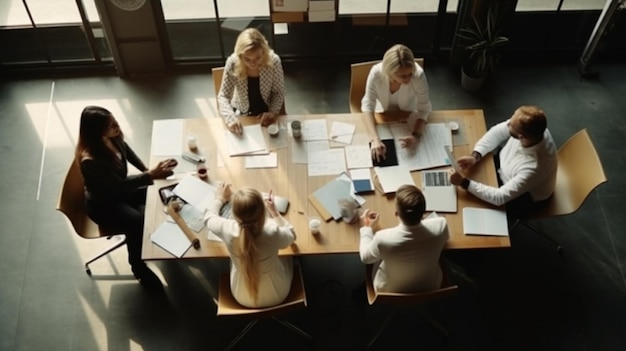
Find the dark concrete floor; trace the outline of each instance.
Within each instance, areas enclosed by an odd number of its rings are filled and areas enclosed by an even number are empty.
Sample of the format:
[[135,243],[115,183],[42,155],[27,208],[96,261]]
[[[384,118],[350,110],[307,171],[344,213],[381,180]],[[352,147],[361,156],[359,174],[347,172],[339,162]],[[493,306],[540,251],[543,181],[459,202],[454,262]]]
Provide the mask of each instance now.
[[[101,105],[113,110],[135,151],[148,158],[152,120],[170,118],[215,117],[215,102],[210,73],[201,73],[128,81],[113,77],[95,77],[12,81],[0,83],[0,133],[3,206],[0,216],[0,350],[200,350],[224,348],[244,325],[243,321],[218,319],[210,294],[210,276],[227,267],[227,260],[170,261],[149,263],[165,284],[164,295],[148,294],[132,277],[123,249],[92,265],[93,278],[86,276],[81,262],[107,244],[104,240],[89,241],[76,237],[63,216],[55,210],[56,199],[75,145],[80,111],[87,104]],[[481,92],[473,95],[461,89],[458,76],[440,64],[425,62],[434,109],[484,108],[488,127],[507,117],[521,104],[541,105],[549,116],[549,127],[558,146],[581,128],[587,128],[599,152],[609,181],[598,188],[575,215],[541,220],[536,224],[563,244],[564,250],[560,256],[549,242],[522,227],[513,232],[511,249],[444,252],[447,258],[474,280],[474,286],[456,276],[461,286],[459,295],[428,307],[428,314],[446,326],[451,336],[445,341],[417,315],[401,312],[375,344],[374,349],[479,350],[626,350],[626,235],[626,218],[620,209],[626,196],[623,175],[626,165],[624,150],[626,106],[626,67],[622,65],[598,65],[599,81],[581,81],[573,64],[504,67],[496,79]],[[361,308],[352,304],[351,291],[361,283],[364,271],[357,255],[332,255],[301,258],[310,307],[286,316],[317,339],[312,347],[270,320],[259,324],[241,341],[240,350],[270,347],[274,349],[360,350],[390,309],[385,307]],[[292,114],[348,112],[349,66],[289,64],[284,64],[287,78],[287,111]]]

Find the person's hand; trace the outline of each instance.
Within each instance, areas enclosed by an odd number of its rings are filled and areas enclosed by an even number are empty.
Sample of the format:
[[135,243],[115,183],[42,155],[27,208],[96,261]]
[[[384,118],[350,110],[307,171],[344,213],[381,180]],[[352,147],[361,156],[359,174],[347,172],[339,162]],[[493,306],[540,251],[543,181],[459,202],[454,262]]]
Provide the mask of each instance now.
[[401,147],[404,148],[410,148],[417,144],[420,141],[415,136],[411,135],[410,136],[402,137],[399,139],[401,144]]
[[260,119],[261,123],[262,126],[265,127],[275,122],[275,114],[271,112],[264,112],[257,116],[258,119]]
[[231,183],[220,182],[218,185],[216,194],[216,198],[224,202],[228,202],[232,195]]
[[365,209],[365,210],[360,217],[360,222],[361,226],[368,226],[373,228],[377,225],[379,218],[379,214],[375,212],[371,212],[369,209]]
[[371,142],[371,147],[370,145],[372,158],[374,161],[379,162],[386,158],[386,147],[384,143],[379,139],[376,139]]
[[227,124],[227,128],[233,133],[237,135],[242,135],[243,133],[243,127],[240,120],[239,119],[235,119],[237,120],[231,122]]
[[279,214],[275,207],[274,198],[272,194],[272,190],[270,190],[268,194],[264,199],[267,208],[269,212],[272,217],[276,217],[280,215]]
[[173,168],[177,165],[177,161],[172,159],[168,159],[159,162],[154,168],[148,171],[152,179],[165,179],[173,174]]
[[452,168],[450,171],[450,178],[449,178],[451,183],[456,186],[460,186],[463,180],[464,180],[464,176],[462,174],[458,173],[456,173]]
[[472,166],[476,164],[476,159],[474,156],[468,155],[467,156],[463,156],[459,158],[456,160],[457,164],[462,168],[460,169],[468,169],[472,167]]

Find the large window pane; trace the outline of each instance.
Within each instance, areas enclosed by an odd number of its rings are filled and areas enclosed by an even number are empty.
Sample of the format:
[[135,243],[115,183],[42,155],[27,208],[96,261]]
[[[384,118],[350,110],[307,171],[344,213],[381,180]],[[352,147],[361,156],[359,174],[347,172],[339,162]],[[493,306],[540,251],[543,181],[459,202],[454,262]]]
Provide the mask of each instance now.
[[194,59],[216,57],[221,57],[215,12],[212,0],[162,0],[161,2],[173,58],[177,60]]
[[78,9],[75,0],[26,0],[34,21],[38,25],[66,23],[82,23]]
[[0,3],[0,26],[23,26],[25,25],[30,27],[31,23],[29,19],[26,11],[21,0],[2,0]]
[[607,0],[565,0],[562,6],[562,10],[602,10]]
[[560,0],[519,0],[516,7],[516,11],[528,12],[533,11],[556,11]]
[[4,49],[0,51],[0,63],[4,64],[27,63],[43,63],[47,62],[45,52],[41,46],[39,41],[33,29],[12,29],[10,30],[0,30],[0,43],[12,43]]
[[387,6],[387,0],[369,0],[365,1],[361,0],[339,0],[339,14],[386,14]]

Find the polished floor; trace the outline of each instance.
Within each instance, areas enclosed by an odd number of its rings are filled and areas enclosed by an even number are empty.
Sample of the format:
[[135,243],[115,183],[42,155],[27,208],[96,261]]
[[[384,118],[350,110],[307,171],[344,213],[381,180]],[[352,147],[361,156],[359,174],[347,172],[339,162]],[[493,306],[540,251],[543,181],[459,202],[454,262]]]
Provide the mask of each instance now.
[[[218,319],[210,294],[214,275],[228,266],[225,260],[186,260],[148,263],[166,285],[162,294],[147,293],[133,278],[126,261],[126,250],[120,250],[92,265],[93,277],[86,276],[81,262],[108,244],[105,240],[88,241],[77,237],[55,206],[62,180],[72,156],[81,109],[90,103],[105,106],[115,113],[129,141],[145,159],[149,152],[152,120],[216,116],[213,87],[209,72],[138,80],[122,80],[116,77],[89,77],[0,82],[0,141],[2,156],[0,255],[0,350],[222,350],[246,323],[242,321]],[[594,192],[578,212],[570,216],[539,221],[538,225],[564,245],[560,255],[551,243],[523,228],[513,232],[511,249],[444,253],[460,274],[452,275],[461,286],[459,295],[428,307],[427,313],[446,327],[451,335],[445,340],[415,313],[400,313],[374,345],[375,350],[626,350],[626,222],[622,206],[626,197],[625,170],[626,66],[598,64],[599,80],[581,81],[573,64],[504,67],[500,75],[478,95],[462,91],[457,74],[437,62],[425,63],[434,109],[483,108],[489,126],[508,117],[519,104],[536,104],[547,110],[549,126],[558,145],[581,128],[587,128],[600,154],[609,181]],[[301,258],[310,306],[285,317],[312,334],[316,343],[311,346],[273,321],[260,322],[241,342],[238,349],[361,350],[389,310],[383,307],[369,308],[353,303],[352,292],[361,283],[364,271],[357,255],[332,255]],[[348,112],[348,64],[300,65],[284,64],[287,78],[287,111],[292,114]]]

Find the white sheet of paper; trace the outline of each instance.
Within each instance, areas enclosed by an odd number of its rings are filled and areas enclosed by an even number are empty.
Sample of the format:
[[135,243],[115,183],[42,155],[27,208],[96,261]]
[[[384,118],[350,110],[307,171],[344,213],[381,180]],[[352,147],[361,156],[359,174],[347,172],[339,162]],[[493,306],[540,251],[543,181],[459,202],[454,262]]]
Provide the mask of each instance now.
[[186,251],[190,248],[192,244],[191,242],[177,224],[165,220],[155,231],[151,236],[151,241],[178,258],[182,257]]
[[345,162],[344,148],[334,148],[334,149],[311,151],[308,152],[308,176],[336,175],[346,171]]
[[508,236],[508,224],[506,215],[506,211],[493,209],[464,207],[463,210],[463,230],[466,235],[479,235],[502,236]]
[[277,168],[277,153],[271,153],[267,155],[263,155],[247,156],[245,158],[245,168]]
[[391,139],[394,137],[393,136],[390,129],[389,124],[379,124],[375,126],[378,136],[381,139]]
[[182,153],[182,145],[183,123],[183,119],[168,119],[166,120],[157,120],[153,122],[152,139],[151,149],[154,156],[180,156]]
[[410,171],[407,167],[398,165],[399,166],[379,167],[375,167],[374,169],[379,182],[380,183],[385,194],[389,193],[393,193],[402,185],[407,184],[411,185],[415,185],[414,181],[410,173]]
[[331,140],[345,144],[351,144],[353,135],[356,129],[355,125],[341,122],[334,121],[331,127],[330,136]]
[[358,145],[349,145],[345,147],[345,151],[348,169],[363,168],[369,168],[373,167],[373,163],[369,146],[364,144]]
[[201,211],[208,209],[215,195],[216,188],[210,184],[194,176],[189,175],[184,178],[181,181],[173,190],[175,194],[184,200],[189,204]]
[[316,119],[314,120],[305,120],[303,124],[302,131],[302,136],[303,140],[307,141],[324,140],[328,140],[327,124],[325,119]]
[[409,148],[402,148],[399,138],[410,135],[411,131],[408,124],[404,123],[397,123],[395,124],[390,124],[389,127],[395,141],[399,165],[405,166],[411,171],[431,168],[448,165],[446,152],[444,146],[453,144],[450,129],[443,123],[426,124],[423,136],[416,146]]
[[262,129],[260,124],[254,124],[254,125],[243,126],[243,135],[237,135],[228,131],[225,132],[226,137],[229,150],[229,155],[233,156],[244,155],[254,153],[263,152],[267,153],[267,149]]

